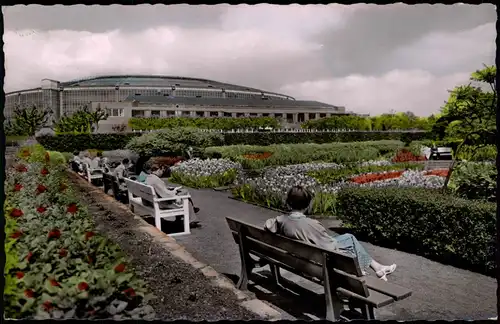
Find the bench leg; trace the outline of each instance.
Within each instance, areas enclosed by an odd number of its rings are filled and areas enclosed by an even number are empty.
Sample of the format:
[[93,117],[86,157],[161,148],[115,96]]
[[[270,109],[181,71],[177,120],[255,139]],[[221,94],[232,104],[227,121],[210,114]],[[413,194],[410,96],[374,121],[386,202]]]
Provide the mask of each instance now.
[[367,320],[375,320],[374,309],[373,307],[365,304],[360,307],[364,318]]
[[331,321],[336,321],[340,320],[341,312],[343,308],[343,304],[336,292],[336,288],[333,282],[334,278],[331,273],[332,270],[328,268],[331,262],[327,262],[326,256],[325,254],[324,259],[323,265],[324,281],[323,279],[326,305],[326,320]]
[[246,250],[244,244],[244,235],[240,230],[238,234],[239,240],[239,248],[241,263],[241,269],[240,278],[237,284],[237,289],[243,290],[247,290],[248,283],[249,277],[253,269],[253,262],[249,254]]
[[281,278],[280,269],[277,265],[273,264],[270,264],[270,268],[272,273],[275,280],[276,285],[280,286],[281,284]]

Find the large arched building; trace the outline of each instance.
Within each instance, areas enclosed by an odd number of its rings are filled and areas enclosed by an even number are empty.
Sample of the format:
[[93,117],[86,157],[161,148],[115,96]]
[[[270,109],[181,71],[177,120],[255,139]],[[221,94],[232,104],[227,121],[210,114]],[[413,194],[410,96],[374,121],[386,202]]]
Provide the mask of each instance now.
[[297,100],[287,95],[203,79],[171,76],[119,75],[106,75],[64,82],[46,79],[41,80],[41,87],[7,93],[4,114],[7,120],[12,117],[13,110],[16,105],[24,106],[34,104],[38,107],[50,107],[56,120],[64,115],[71,115],[85,105],[91,107],[108,109],[110,117],[104,124],[124,123],[129,117],[169,117],[173,116],[214,117],[273,116],[293,123],[345,113],[345,108],[314,101]]

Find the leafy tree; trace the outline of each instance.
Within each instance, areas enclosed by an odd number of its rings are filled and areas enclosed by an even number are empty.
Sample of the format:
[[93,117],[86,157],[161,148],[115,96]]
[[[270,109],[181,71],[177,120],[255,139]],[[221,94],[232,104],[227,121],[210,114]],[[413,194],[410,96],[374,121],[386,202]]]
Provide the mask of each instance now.
[[17,106],[14,109],[13,120],[8,122],[5,126],[9,134],[16,135],[23,135],[34,136],[36,132],[43,128],[43,127],[47,125],[53,113],[51,109],[39,109],[36,105],[32,105],[32,106],[24,108]]
[[[497,94],[495,85],[496,71],[496,66],[486,66],[482,69],[471,74],[470,80],[477,84],[472,86],[472,82],[467,85],[461,85],[450,91],[450,96],[442,110],[442,116],[437,121],[433,132],[439,140],[444,137],[453,138],[459,138],[461,142],[455,151],[455,155],[459,154],[460,150],[465,144],[469,145],[473,145],[478,149],[496,142],[497,131],[496,122]],[[445,182],[446,188],[450,178],[456,163],[454,163]]]
[[99,108],[94,111],[90,111],[87,106],[84,106],[74,114],[70,116],[63,116],[56,125],[55,130],[59,133],[66,133],[70,132],[75,133],[91,133],[94,129],[94,127],[96,131],[98,128],[98,123],[102,120],[107,119],[107,115],[105,111]]

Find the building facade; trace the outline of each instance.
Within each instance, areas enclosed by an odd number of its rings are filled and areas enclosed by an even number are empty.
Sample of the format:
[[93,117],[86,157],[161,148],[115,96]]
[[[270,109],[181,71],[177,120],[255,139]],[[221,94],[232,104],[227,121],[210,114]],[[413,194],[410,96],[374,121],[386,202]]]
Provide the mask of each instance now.
[[4,114],[6,119],[12,118],[14,109],[18,104],[21,108],[33,104],[39,107],[52,109],[56,120],[65,115],[72,115],[84,106],[109,109],[110,114],[109,123],[125,123],[130,117],[168,117],[172,116],[213,117],[271,116],[284,118],[283,120],[295,123],[315,118],[330,116],[334,114],[345,114],[345,108],[312,101],[301,101],[287,95],[209,80],[185,77],[130,75],[106,75],[64,82],[47,79],[43,79],[39,88],[18,91],[7,93]]

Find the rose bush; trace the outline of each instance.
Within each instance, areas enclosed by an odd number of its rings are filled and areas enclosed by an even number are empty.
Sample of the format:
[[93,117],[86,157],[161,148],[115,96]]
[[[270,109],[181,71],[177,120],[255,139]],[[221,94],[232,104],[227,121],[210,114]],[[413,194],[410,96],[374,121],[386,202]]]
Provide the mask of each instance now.
[[241,165],[226,159],[211,159],[203,160],[196,158],[180,163],[171,167],[171,181],[175,183],[184,185],[189,187],[200,188],[213,188],[225,186],[232,184],[241,170]]
[[127,260],[116,245],[94,231],[94,225],[85,207],[81,205],[65,177],[65,165],[51,163],[50,154],[42,153],[41,147],[21,149],[19,162],[14,168],[7,170],[5,183],[6,203],[4,207],[7,222],[5,247],[8,253],[5,271],[6,285],[4,304],[5,316],[10,318],[57,319],[151,318],[155,315],[146,303],[149,297],[142,281],[134,275]]

